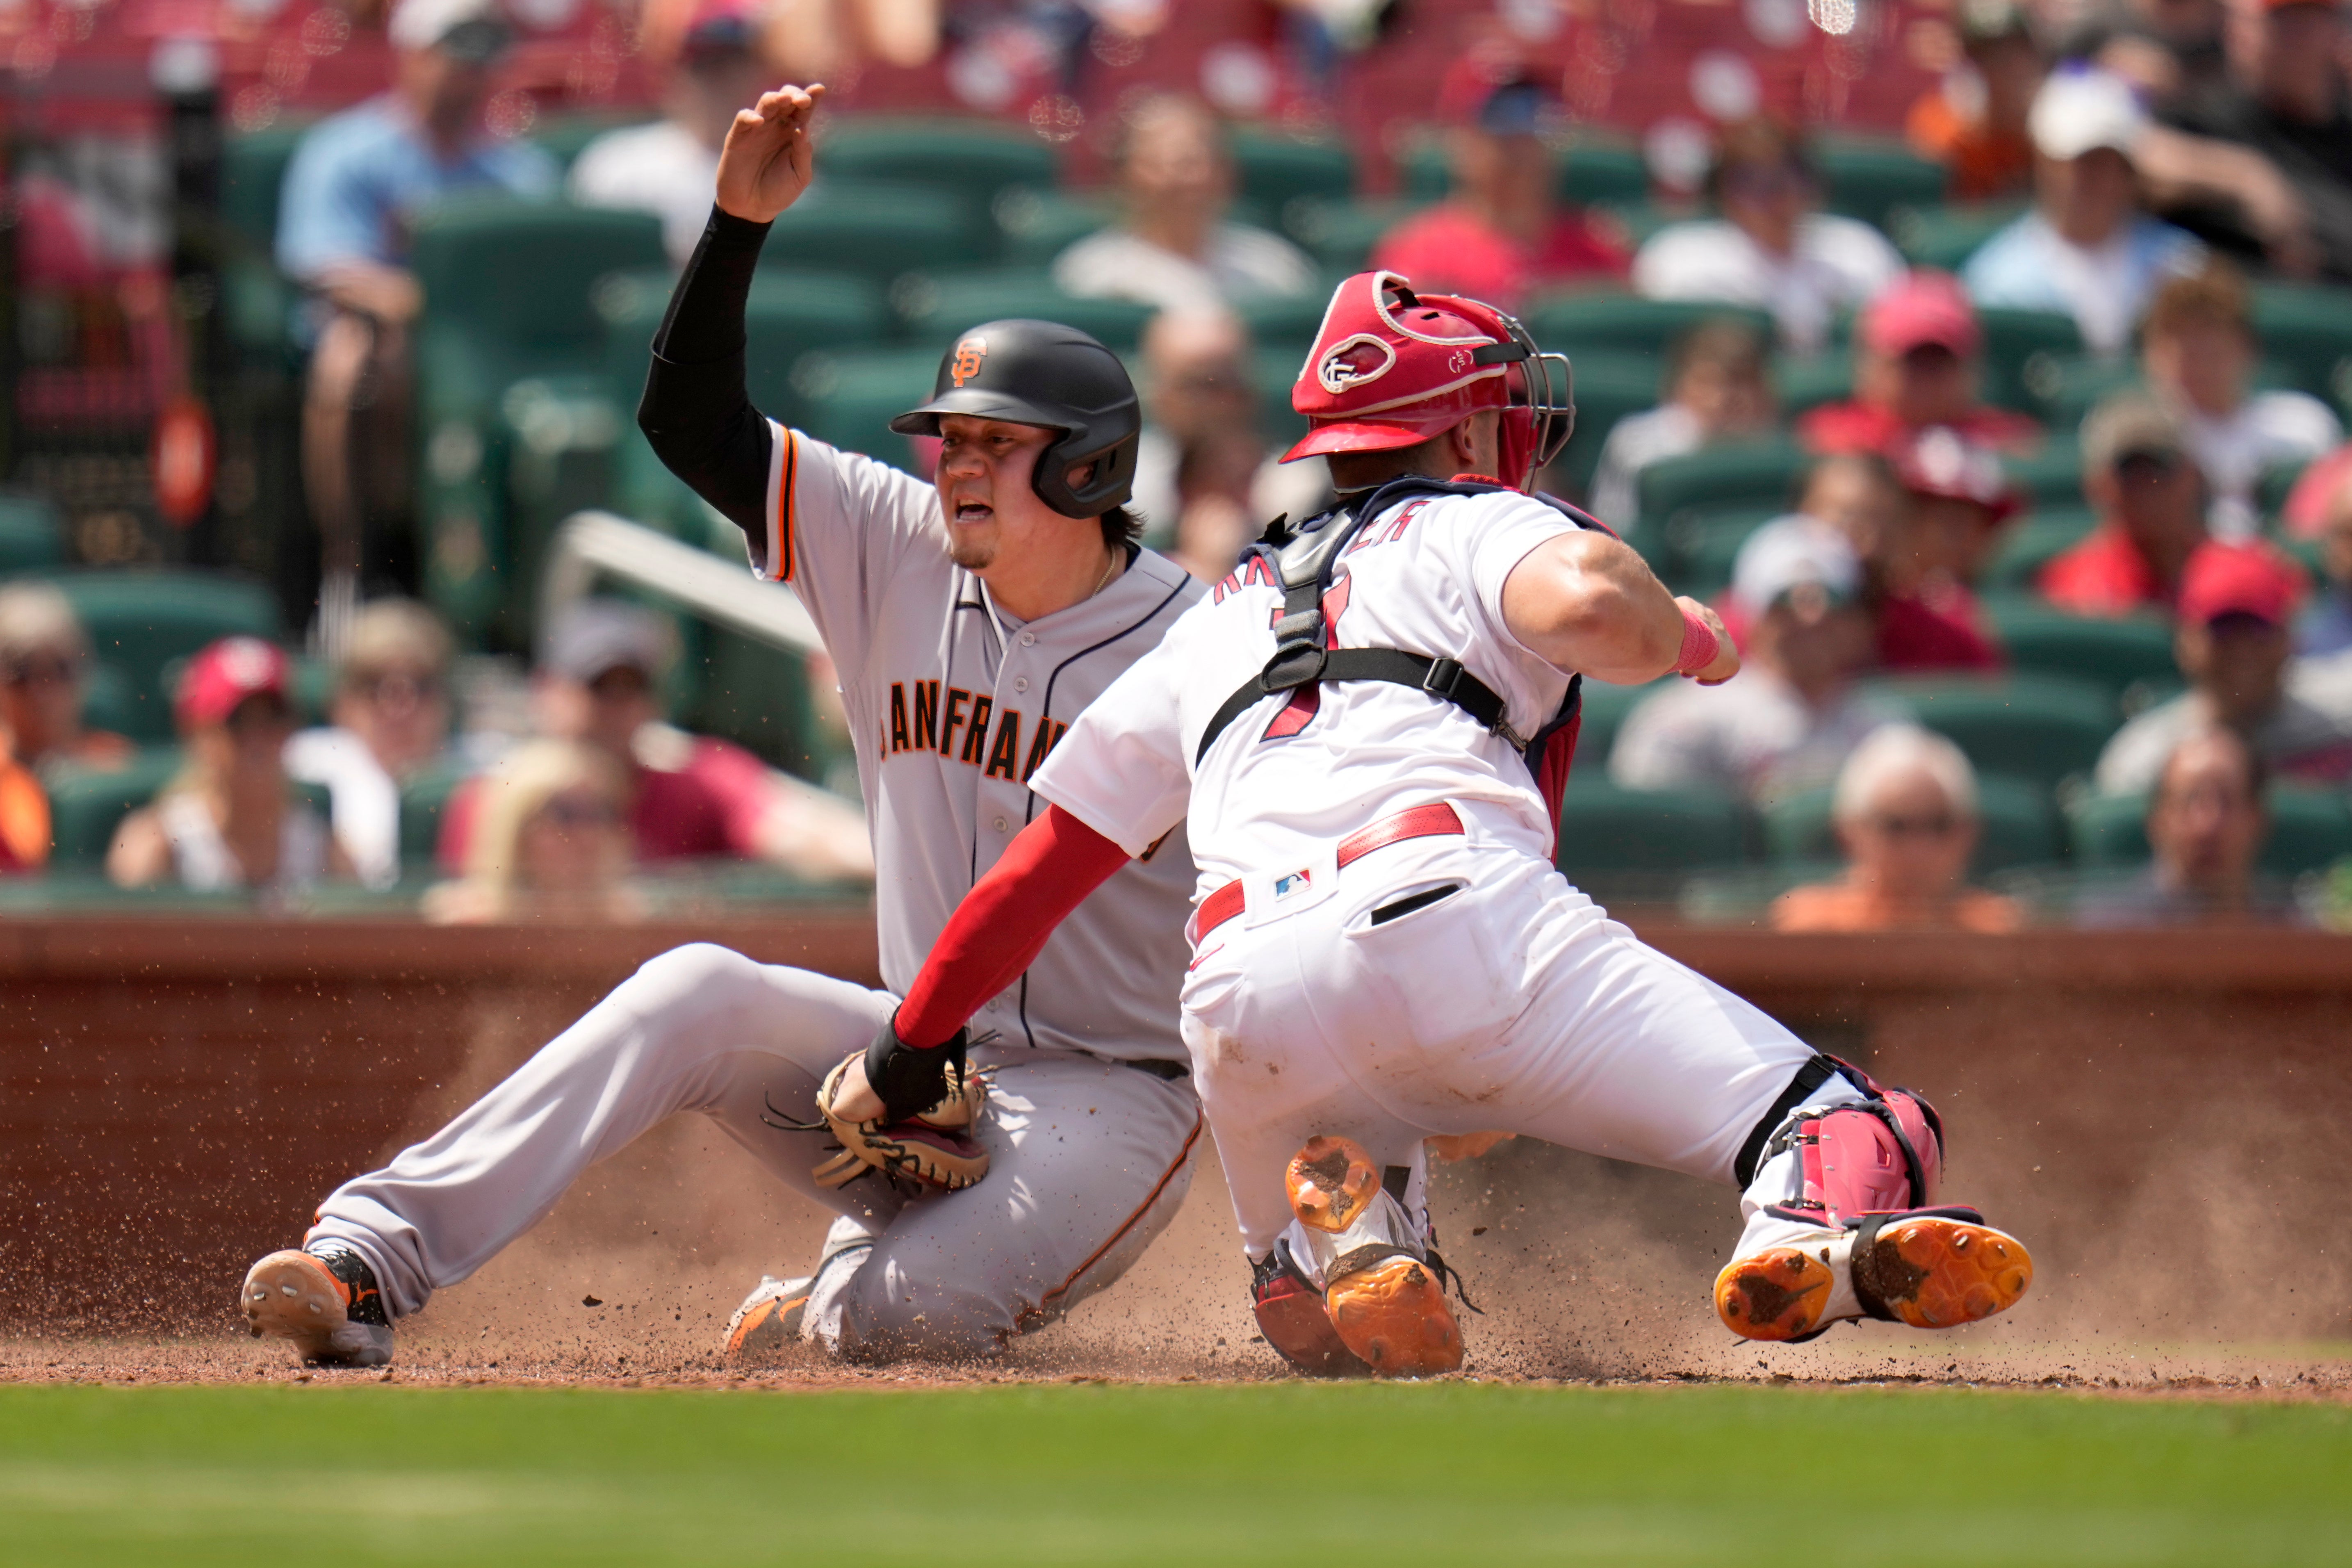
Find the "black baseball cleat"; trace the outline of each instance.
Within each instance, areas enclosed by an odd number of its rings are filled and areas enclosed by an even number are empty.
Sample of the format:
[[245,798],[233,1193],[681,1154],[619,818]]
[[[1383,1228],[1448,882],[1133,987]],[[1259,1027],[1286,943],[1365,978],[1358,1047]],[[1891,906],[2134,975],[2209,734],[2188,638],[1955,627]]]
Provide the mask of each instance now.
[[394,1332],[378,1284],[370,1268],[355,1250],[333,1242],[321,1242],[312,1250],[284,1250],[263,1257],[248,1270],[240,1295],[240,1306],[252,1335],[278,1337],[291,1341],[305,1365],[361,1368],[385,1365],[392,1359]]

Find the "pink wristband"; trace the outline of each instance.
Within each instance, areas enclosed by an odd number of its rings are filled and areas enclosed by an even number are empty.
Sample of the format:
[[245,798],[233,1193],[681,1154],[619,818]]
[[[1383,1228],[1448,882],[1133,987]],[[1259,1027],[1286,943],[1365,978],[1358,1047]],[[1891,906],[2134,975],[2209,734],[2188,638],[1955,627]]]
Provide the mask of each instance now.
[[1715,662],[1720,651],[1720,642],[1716,633],[1699,615],[1685,607],[1681,609],[1685,629],[1675,669],[1675,674],[1695,676],[1706,669]]

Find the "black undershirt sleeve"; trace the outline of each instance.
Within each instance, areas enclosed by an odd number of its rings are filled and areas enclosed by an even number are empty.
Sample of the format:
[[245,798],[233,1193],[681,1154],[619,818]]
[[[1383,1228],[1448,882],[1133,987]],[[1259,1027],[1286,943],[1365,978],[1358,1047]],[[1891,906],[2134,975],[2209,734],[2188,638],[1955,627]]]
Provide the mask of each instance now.
[[745,309],[757,261],[770,226],[733,217],[714,206],[704,234],[679,279],[652,345],[651,367],[638,412],[638,424],[662,461],[715,509],[744,530],[757,546],[766,541],[765,501],[772,444],[770,424],[749,401],[745,382]]

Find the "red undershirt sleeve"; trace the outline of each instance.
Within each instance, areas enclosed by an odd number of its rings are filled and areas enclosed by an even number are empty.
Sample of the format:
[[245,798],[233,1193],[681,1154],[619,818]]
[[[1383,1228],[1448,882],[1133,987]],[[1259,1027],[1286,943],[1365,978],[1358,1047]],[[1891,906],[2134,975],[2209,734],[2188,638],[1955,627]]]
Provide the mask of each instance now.
[[941,932],[895,1016],[898,1037],[910,1047],[931,1047],[947,1043],[985,1000],[1008,985],[1032,963],[1055,928],[1085,898],[1130,859],[1124,849],[1058,806],[1050,806],[1010,842],[1001,858],[962,900]]

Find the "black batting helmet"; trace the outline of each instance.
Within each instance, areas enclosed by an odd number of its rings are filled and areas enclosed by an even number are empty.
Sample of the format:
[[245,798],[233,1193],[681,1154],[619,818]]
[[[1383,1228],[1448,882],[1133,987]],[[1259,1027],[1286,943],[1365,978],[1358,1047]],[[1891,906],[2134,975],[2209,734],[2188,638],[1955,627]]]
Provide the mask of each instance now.
[[[1126,502],[1131,494],[1141,428],[1138,395],[1119,359],[1096,338],[1069,326],[1043,321],[1014,319],[987,322],[965,331],[942,358],[931,400],[891,420],[892,430],[908,436],[937,436],[942,415],[962,415],[1042,426],[1062,432],[1038,457],[1033,475],[1033,489],[1055,512],[1074,518],[1095,518]],[[1077,486],[1068,483],[1069,469],[1092,465]]]

